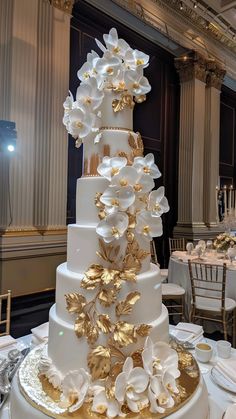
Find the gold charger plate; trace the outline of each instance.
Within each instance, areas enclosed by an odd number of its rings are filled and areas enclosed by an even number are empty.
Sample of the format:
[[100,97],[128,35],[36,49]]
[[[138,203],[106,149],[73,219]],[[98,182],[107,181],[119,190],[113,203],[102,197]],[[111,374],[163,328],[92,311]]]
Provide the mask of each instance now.
[[[20,366],[18,374],[19,387],[21,392],[29,404],[51,418],[60,419],[62,418],[67,419],[75,418],[80,419],[99,419],[106,418],[105,414],[98,414],[91,411],[91,403],[85,403],[77,412],[71,413],[59,406],[60,395],[60,391],[54,389],[47,379],[39,377],[38,372],[38,367],[44,345],[33,349]],[[172,413],[178,410],[186,403],[190,400],[198,386],[200,379],[200,374],[198,366],[193,356],[180,346],[175,346],[179,356],[179,366],[181,374],[177,381],[180,392],[176,397],[174,408],[166,409],[165,414],[151,414],[148,408],[141,411],[138,415],[134,413],[129,413],[125,416],[131,419],[159,419],[167,417]]]

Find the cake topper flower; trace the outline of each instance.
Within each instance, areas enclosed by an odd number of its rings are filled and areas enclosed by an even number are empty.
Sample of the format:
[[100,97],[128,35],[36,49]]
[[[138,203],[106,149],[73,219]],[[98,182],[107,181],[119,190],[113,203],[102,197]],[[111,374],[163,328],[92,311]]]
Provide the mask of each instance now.
[[137,193],[143,193],[150,192],[153,187],[154,187],[154,183],[152,177],[148,175],[144,174],[145,175],[138,173],[138,172],[134,167],[130,166],[126,166],[120,170],[118,174],[113,176],[111,180],[111,185],[113,185],[121,187],[132,186],[134,191]]
[[84,63],[77,73],[77,75],[79,79],[81,82],[88,81],[89,78],[92,77],[96,77],[96,73],[97,75],[95,68],[97,60],[100,58],[98,54],[94,51],[91,51],[91,53],[88,53],[87,56],[87,62]]
[[152,153],[148,153],[145,157],[135,157],[134,160],[133,167],[135,167],[136,168],[138,172],[149,174],[151,177],[155,179],[160,177],[162,175],[161,174],[156,164],[155,163],[154,156]]
[[125,85],[129,92],[135,96],[145,95],[147,93],[151,90],[151,87],[146,77],[143,76],[143,72],[142,68],[139,67],[135,70],[129,70],[125,72],[124,79]]
[[96,110],[101,104],[103,99],[104,95],[103,91],[99,90],[97,87],[97,83],[95,78],[90,78],[87,82],[80,85],[77,90],[76,95],[76,101],[78,105],[78,107],[82,107],[85,111],[86,112],[87,110],[92,111]]
[[89,388],[90,382],[90,375],[82,368],[77,371],[71,371],[66,374],[62,382],[62,393],[61,400],[60,404],[65,407],[68,407],[69,412],[74,412],[80,408],[84,402],[86,396]]
[[144,408],[148,406],[149,402],[147,397],[144,392],[146,390],[149,380],[148,375],[144,369],[140,367],[134,367],[132,358],[128,357],[125,362],[123,366],[122,372],[117,376],[115,383],[115,395],[117,400],[122,404],[126,402],[129,408],[133,412],[140,412]]
[[107,156],[103,158],[102,163],[98,166],[97,171],[99,174],[109,180],[115,175],[118,174],[121,169],[126,166],[128,160],[124,157],[113,157],[111,158]]
[[[113,27],[109,32],[108,34],[104,34],[103,37],[107,50],[108,50],[113,54],[119,56],[123,58],[126,55],[127,51],[131,50],[130,46],[129,45],[125,40],[121,39],[118,38],[117,30]],[[97,44],[102,51],[104,52],[105,51],[101,47],[102,44],[98,41],[96,39]]]
[[149,64],[149,56],[146,54],[138,50],[137,49],[133,50],[131,48],[126,51],[126,53],[124,59],[125,64],[128,70],[129,69],[136,70],[137,67],[146,68]]
[[157,237],[162,235],[163,234],[162,225],[162,221],[160,217],[153,217],[149,211],[143,210],[138,214],[136,219],[137,221],[136,228],[135,228],[137,233],[141,234],[149,240],[152,240],[153,237]]
[[96,229],[97,234],[102,237],[105,242],[109,243],[123,236],[128,227],[129,222],[128,215],[124,213],[120,212],[117,213],[108,215],[105,219],[99,222]]
[[117,57],[113,56],[109,51],[105,52],[103,57],[99,59],[96,63],[96,67],[95,68],[97,73],[104,78],[105,82],[107,80],[112,80],[110,79],[115,78],[118,73],[120,69],[121,64],[121,60]]
[[68,130],[71,135],[75,138],[79,137],[81,139],[87,136],[91,131],[95,121],[95,117],[93,114],[85,112],[83,109],[77,108],[78,109],[73,109],[69,112],[68,117]]
[[166,189],[162,186],[156,190],[152,191],[149,196],[148,209],[152,214],[152,216],[160,216],[164,213],[168,212],[170,208],[168,202],[167,198],[164,196],[165,190]]
[[106,208],[108,213],[114,212],[123,211],[127,210],[134,202],[135,198],[135,194],[132,187],[131,186],[127,186],[122,188],[115,186],[109,186],[104,192],[101,197],[100,200],[107,208]]

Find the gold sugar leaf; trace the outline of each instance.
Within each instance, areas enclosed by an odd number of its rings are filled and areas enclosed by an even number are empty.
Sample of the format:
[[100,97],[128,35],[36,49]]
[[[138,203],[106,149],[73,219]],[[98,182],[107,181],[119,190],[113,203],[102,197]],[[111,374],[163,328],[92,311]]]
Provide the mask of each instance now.
[[103,256],[102,257],[105,261],[112,262],[110,259],[110,253],[112,252],[113,248],[113,246],[111,245],[105,245],[104,241],[101,239],[99,239],[99,244],[100,250],[99,254]]
[[119,277],[120,271],[112,269],[106,268],[104,268],[101,277],[102,282],[104,285],[108,285],[111,282],[115,280],[118,275]]
[[121,157],[125,157],[128,161],[128,157],[127,153],[126,153],[123,151],[119,152],[118,151],[118,156]]
[[111,365],[111,358],[110,349],[103,346],[98,346],[90,352],[87,359],[88,361],[88,366],[93,380],[102,379],[107,377],[110,371]]
[[136,142],[132,134],[130,132],[128,139],[129,146],[133,149],[136,149],[137,147]]
[[133,214],[128,213],[130,214],[128,214],[129,220],[129,228],[134,229],[136,225],[136,216]]
[[136,328],[136,332],[139,336],[144,337],[148,336],[152,328],[152,326],[146,324],[142,324],[137,327]]
[[138,134],[137,139],[138,149],[142,150],[142,153],[144,148],[143,144],[143,141],[140,133],[138,132],[136,133]]
[[120,274],[120,279],[123,280],[132,282],[136,282],[136,270],[135,268],[131,268],[129,269],[124,269]]
[[115,302],[117,294],[117,291],[114,289],[102,289],[99,294],[98,297],[98,299],[101,305],[105,307],[108,307]]
[[136,291],[135,291],[128,294],[125,300],[123,300],[116,305],[116,314],[119,318],[122,315],[126,315],[130,314],[135,304],[140,298],[140,293]]
[[75,322],[74,327],[75,332],[78,338],[82,337],[86,335],[86,323],[90,322],[89,321],[89,317],[88,315],[84,313],[80,313],[80,315],[76,318]]
[[143,95],[139,95],[134,97],[134,100],[135,102],[140,104],[141,103],[145,101],[146,100],[146,96],[144,93]]
[[111,332],[112,330],[112,324],[108,315],[106,314],[100,314],[97,321],[97,325],[102,332],[106,334]]
[[132,254],[127,254],[124,259],[123,261],[123,265],[125,269],[134,269],[137,274],[139,272],[141,268],[141,264],[140,260],[139,260]]
[[94,201],[97,208],[102,208],[103,210],[105,206],[100,200],[101,195],[102,197],[102,193],[98,192],[100,193],[97,192],[95,196],[95,197]]
[[134,240],[133,242],[128,244],[127,247],[127,253],[130,254],[135,255],[136,257],[138,250],[139,252],[139,245],[137,241],[138,240]]
[[99,332],[97,327],[91,324],[91,322],[88,322],[86,325],[86,334],[87,340],[90,345],[92,345],[97,341],[99,334]]
[[134,325],[127,323],[123,321],[120,321],[116,323],[114,331],[114,341],[117,342],[120,347],[128,346],[128,345],[137,341]]
[[122,281],[120,276],[121,275],[117,276],[113,283],[113,285],[118,292],[120,290],[122,285]]
[[150,252],[145,251],[141,249],[139,249],[136,255],[137,259],[141,260],[145,259],[149,254],[150,256]]
[[66,304],[67,304],[66,308],[69,313],[77,313],[79,314],[83,309],[86,304],[86,300],[84,296],[78,293],[70,293],[65,295],[66,300]]
[[126,356],[117,348],[110,342],[108,342],[111,353],[111,357],[115,357],[116,358],[124,361],[126,358]]
[[124,106],[121,100],[115,99],[112,102],[112,106],[113,110],[115,113],[120,111],[124,109]]
[[100,285],[101,280],[101,276],[103,272],[103,267],[100,265],[96,264],[92,264],[89,268],[85,273],[85,275],[81,282],[81,287],[83,288],[92,290],[96,288],[99,283]]
[[98,214],[99,219],[102,220],[106,217],[106,214],[104,210],[100,210]]
[[128,243],[129,243],[133,242],[134,238],[134,233],[128,230],[127,229],[126,236]]
[[142,350],[138,350],[136,351],[131,354],[131,358],[133,359],[134,367],[143,367],[142,352]]
[[122,372],[122,370],[124,363],[122,362],[117,362],[113,364],[110,371],[109,375],[113,381],[114,380],[115,380],[118,375]]

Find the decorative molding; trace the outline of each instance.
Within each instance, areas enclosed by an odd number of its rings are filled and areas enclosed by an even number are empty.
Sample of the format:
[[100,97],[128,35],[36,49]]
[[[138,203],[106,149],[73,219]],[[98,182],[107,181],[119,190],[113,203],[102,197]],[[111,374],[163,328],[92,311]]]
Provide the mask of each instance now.
[[73,4],[74,6],[74,0],[48,0],[51,6],[52,6],[66,13],[71,14],[72,14]]
[[175,66],[179,74],[180,80],[181,83],[189,81],[195,79],[197,79],[205,83],[206,82],[207,72],[207,63],[206,59],[197,52],[194,51],[189,54],[183,56],[179,58],[175,58]]
[[207,78],[207,86],[209,87],[213,87],[219,90],[221,90],[221,89],[224,79],[226,72],[226,70],[218,65],[214,62],[213,61],[209,61],[207,64],[207,71],[208,69]]

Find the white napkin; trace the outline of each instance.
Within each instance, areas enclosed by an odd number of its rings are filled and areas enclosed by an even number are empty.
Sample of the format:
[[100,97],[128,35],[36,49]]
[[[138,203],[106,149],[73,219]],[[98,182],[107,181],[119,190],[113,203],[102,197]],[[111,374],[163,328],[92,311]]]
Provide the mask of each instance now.
[[236,383],[236,359],[234,358],[230,358],[228,359],[222,360],[217,363],[215,367],[215,369],[229,381],[235,385]]
[[37,327],[31,329],[32,335],[33,333],[33,338],[37,338],[34,340],[38,340],[39,342],[40,343],[48,339],[49,328],[49,324],[50,323],[46,322]]
[[196,337],[202,334],[203,334],[203,330],[202,326],[190,323],[180,322],[176,325],[176,329],[191,333],[192,334]]
[[236,419],[236,406],[235,404],[231,404],[226,410],[224,415],[224,419]]
[[1,336],[0,339],[0,349],[5,347],[16,343],[17,342],[16,339],[15,339],[10,335],[4,335],[6,336]]

